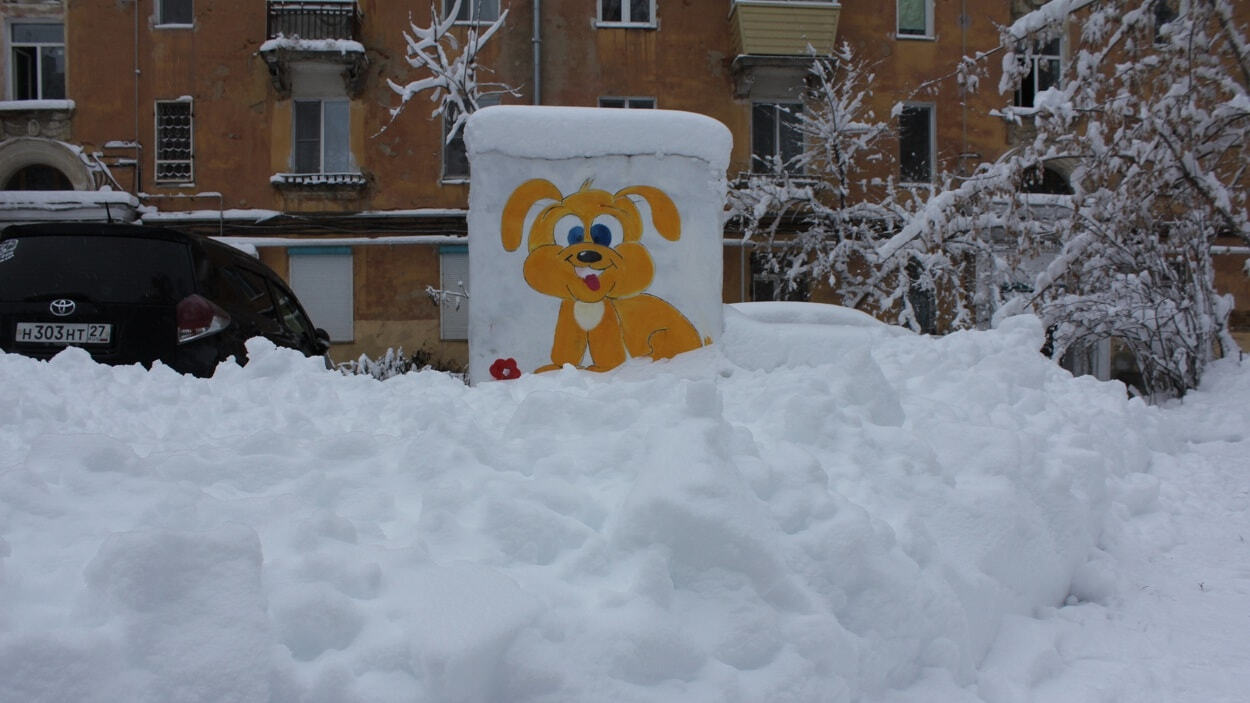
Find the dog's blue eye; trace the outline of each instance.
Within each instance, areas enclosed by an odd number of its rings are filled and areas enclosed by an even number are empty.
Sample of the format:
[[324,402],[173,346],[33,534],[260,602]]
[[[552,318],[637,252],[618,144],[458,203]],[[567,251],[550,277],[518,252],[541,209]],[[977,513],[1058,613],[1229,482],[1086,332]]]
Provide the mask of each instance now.
[[569,246],[584,242],[584,227],[580,226],[575,226],[570,229],[568,235],[568,242]]
[[596,244],[605,247],[616,247],[624,241],[624,227],[621,221],[617,217],[606,214],[601,214],[595,218],[591,225],[590,232],[592,241]]
[[612,242],[612,233],[610,229],[607,225],[600,223],[594,223],[591,228],[591,238],[594,243],[601,246],[610,246]]

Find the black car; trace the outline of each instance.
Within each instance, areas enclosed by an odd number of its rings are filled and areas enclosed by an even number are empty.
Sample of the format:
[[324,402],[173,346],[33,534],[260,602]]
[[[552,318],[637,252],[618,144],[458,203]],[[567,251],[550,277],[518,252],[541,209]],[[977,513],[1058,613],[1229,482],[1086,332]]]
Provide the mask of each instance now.
[[48,359],[69,345],[80,346],[100,363],[150,365],[156,359],[180,372],[211,377],[218,363],[232,356],[242,364],[246,361],[244,341],[257,335],[310,356],[324,356],[329,348],[328,334],[315,328],[291,291],[271,269],[243,251],[203,236],[158,227],[112,224],[57,223],[9,226],[0,235],[0,350]]

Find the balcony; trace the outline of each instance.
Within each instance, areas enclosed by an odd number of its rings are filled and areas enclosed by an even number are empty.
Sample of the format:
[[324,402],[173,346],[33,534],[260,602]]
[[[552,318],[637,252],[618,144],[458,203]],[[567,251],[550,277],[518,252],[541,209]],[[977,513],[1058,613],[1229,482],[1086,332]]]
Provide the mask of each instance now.
[[333,64],[340,67],[345,89],[349,96],[357,96],[362,90],[368,64],[363,45],[359,41],[361,13],[355,0],[267,0],[267,39],[258,50],[267,64],[273,84],[280,95],[286,97],[291,94],[292,66],[301,63]]
[[809,45],[818,53],[825,54],[830,53],[835,44],[841,5],[831,0],[735,0],[731,7],[730,18],[735,51],[739,55],[782,56],[808,56]]
[[831,53],[835,45],[841,5],[833,0],[732,0],[729,19],[736,57],[732,64],[736,96],[740,98],[782,98],[801,89],[802,80],[809,69],[812,51],[819,55]]

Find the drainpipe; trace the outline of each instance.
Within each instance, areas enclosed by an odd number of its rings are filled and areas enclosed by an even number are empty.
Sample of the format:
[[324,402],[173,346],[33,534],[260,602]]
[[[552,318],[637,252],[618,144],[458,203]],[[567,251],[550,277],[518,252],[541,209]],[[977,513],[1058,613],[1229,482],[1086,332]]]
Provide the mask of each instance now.
[[[138,0],[132,0],[134,20],[133,35],[133,58],[134,80],[133,86],[134,92],[134,130],[133,141],[135,145],[140,145],[140,77],[139,58],[140,12]],[[136,194],[142,191],[142,150],[138,147],[135,169],[135,175],[134,190]]]
[[532,54],[533,52],[532,103],[537,106],[542,104],[541,91],[541,0],[533,0]]

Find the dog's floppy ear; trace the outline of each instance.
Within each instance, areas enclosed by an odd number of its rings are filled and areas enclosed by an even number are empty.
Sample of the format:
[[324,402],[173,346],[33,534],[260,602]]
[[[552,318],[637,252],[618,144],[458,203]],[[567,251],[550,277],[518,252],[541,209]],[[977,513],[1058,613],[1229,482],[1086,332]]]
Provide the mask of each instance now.
[[532,179],[518,186],[509,197],[501,217],[501,237],[504,248],[508,251],[515,251],[521,244],[525,218],[531,207],[540,200],[545,199],[559,201],[564,198],[555,185],[544,179]]
[[658,233],[669,241],[676,241],[680,236],[681,225],[680,216],[675,205],[669,196],[658,188],[647,186],[632,186],[619,191],[614,197],[619,198],[634,195],[639,196],[646,200],[650,208],[652,221]]

